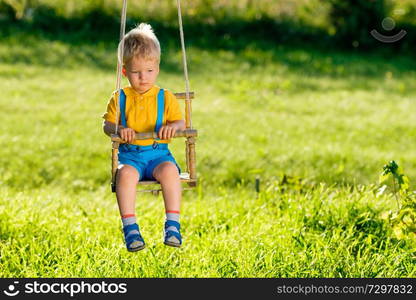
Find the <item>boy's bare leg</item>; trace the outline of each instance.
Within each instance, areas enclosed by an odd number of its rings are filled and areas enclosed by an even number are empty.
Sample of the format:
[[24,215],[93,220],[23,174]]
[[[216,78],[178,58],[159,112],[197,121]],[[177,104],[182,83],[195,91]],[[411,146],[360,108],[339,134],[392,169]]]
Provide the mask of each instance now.
[[181,184],[177,167],[171,162],[164,162],[157,166],[154,170],[153,174],[155,179],[160,182],[164,199],[165,207],[166,211],[180,211],[181,193]]
[[164,243],[169,246],[180,247],[182,243],[182,238],[180,232],[180,225],[179,221],[181,196],[181,184],[177,167],[171,162],[164,162],[157,166],[152,175],[160,182],[164,199],[166,213],[165,232]]
[[137,251],[143,249],[145,246],[144,240],[140,234],[135,213],[136,186],[140,175],[134,167],[127,165],[122,165],[117,172],[116,195],[123,225],[123,230],[126,244],[128,251]]
[[124,165],[117,171],[116,193],[120,214],[122,216],[131,215],[135,214],[136,186],[138,182],[139,178],[139,174],[136,169],[132,166],[128,165]]

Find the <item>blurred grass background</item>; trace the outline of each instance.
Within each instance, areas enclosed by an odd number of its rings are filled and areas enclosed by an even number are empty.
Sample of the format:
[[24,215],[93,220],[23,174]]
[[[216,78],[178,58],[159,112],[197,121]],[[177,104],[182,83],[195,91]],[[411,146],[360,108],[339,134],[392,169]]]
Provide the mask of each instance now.
[[[384,17],[392,17],[396,23],[396,28],[408,30],[408,38],[395,46],[412,52],[411,45],[415,44],[416,4],[411,0],[356,0],[352,1],[340,0],[301,0],[297,1],[275,0],[227,0],[198,0],[186,2],[183,6],[183,13],[188,17],[184,24],[190,46],[195,42],[202,43],[204,47],[232,46],[237,47],[244,47],[251,39],[278,42],[310,42],[314,45],[335,46],[334,40],[342,48],[364,48],[381,46],[367,33],[373,29],[386,33],[381,24]],[[57,0],[1,0],[0,5],[0,17],[3,32],[11,24],[13,28],[18,24],[23,27],[42,30],[44,34],[51,33],[57,38],[65,38],[68,32],[77,33],[73,38],[78,41],[83,37],[89,37],[98,40],[112,40],[119,33],[116,25],[119,21],[122,1],[110,0],[69,1]],[[129,27],[140,21],[151,22],[155,28],[160,28],[159,35],[162,40],[170,40],[177,32],[177,20],[176,1],[166,1],[151,0],[147,1],[128,1],[128,21]]]

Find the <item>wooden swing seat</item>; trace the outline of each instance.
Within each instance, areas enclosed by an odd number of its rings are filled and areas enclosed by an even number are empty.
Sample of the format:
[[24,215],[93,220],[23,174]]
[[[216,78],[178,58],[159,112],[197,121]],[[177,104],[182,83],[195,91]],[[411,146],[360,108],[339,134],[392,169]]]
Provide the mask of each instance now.
[[[185,172],[180,174],[180,179],[181,183],[187,183],[189,187],[182,187],[182,190],[189,190],[196,186],[197,182],[197,179],[192,179],[190,178],[190,174]],[[161,187],[156,189],[147,189],[149,190],[143,189],[138,189],[138,192],[149,192],[156,196],[162,191]],[[140,181],[139,180],[138,185],[142,186],[153,185],[157,185],[161,184],[159,182],[155,180],[156,181]]]
[[[190,179],[190,177],[189,173],[184,172],[180,174],[180,181],[183,182],[187,183],[190,182],[196,182],[196,179]],[[145,180],[143,181],[139,181],[138,184],[141,185],[146,185],[159,184],[159,182],[155,180]]]

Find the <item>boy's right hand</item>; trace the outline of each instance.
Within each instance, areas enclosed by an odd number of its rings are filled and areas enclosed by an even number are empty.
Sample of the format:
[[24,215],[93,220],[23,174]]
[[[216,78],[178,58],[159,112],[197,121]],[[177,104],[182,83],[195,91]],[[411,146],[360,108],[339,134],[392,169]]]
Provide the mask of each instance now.
[[128,143],[132,143],[135,139],[135,135],[136,133],[133,129],[129,128],[125,128],[121,127],[119,131],[120,137],[125,141]]

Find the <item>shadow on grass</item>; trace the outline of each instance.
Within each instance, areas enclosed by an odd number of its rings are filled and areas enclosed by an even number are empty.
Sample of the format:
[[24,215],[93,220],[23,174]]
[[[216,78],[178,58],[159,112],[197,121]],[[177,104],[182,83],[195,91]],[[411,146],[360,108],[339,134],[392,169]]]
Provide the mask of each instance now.
[[[371,51],[366,48],[346,49],[338,47],[337,38],[320,29],[295,23],[290,20],[276,20],[263,17],[257,20],[225,19],[209,24],[198,19],[185,19],[185,35],[187,48],[210,52],[225,51],[232,53],[236,64],[247,63],[252,67],[259,67],[272,63],[278,63],[287,67],[292,71],[317,76],[339,76],[343,77],[352,75],[378,77],[384,76],[384,68],[399,74],[416,70],[416,64],[408,48],[409,42],[392,44],[377,44]],[[113,71],[115,67],[115,54],[119,36],[119,15],[97,9],[88,11],[81,15],[70,18],[59,16],[53,8],[42,6],[36,9],[30,20],[16,22],[0,21],[0,40],[5,48],[0,53],[0,57],[4,63],[18,63],[70,68],[85,65],[104,70]],[[176,22],[169,22],[157,20],[145,20],[151,23],[161,42],[165,58],[161,63],[165,72],[182,73],[182,67],[177,55],[171,55],[180,51],[179,32]],[[210,68],[205,61],[191,63],[196,71]],[[136,19],[127,19],[127,30],[132,29],[137,21],[146,19],[136,15]],[[408,26],[407,30],[415,41],[416,29]]]

